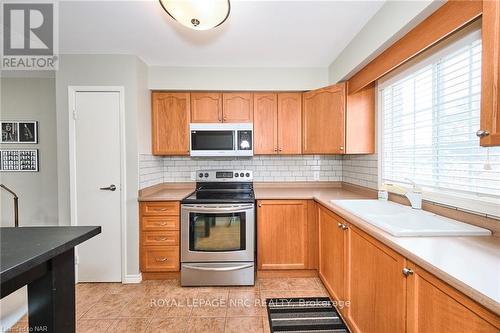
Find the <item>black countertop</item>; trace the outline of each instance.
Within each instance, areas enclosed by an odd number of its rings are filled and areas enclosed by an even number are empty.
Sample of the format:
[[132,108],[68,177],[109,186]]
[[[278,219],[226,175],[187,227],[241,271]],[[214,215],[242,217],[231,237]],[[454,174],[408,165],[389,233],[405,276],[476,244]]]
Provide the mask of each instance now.
[[50,227],[0,227],[0,280],[5,281],[15,277],[40,264],[70,249],[100,233],[102,228],[98,226],[54,226]]

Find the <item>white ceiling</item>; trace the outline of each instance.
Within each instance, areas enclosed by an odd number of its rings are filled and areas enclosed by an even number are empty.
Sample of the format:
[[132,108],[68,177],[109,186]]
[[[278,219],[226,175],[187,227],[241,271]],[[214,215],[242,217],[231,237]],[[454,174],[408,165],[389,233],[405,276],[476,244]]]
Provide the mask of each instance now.
[[60,37],[60,53],[81,54],[134,54],[140,56],[148,65],[173,66],[267,67],[327,67],[384,3],[381,1],[231,1],[232,9],[228,20],[222,25],[210,31],[196,31],[185,28],[170,18],[162,9],[158,1],[66,1],[60,3],[59,27]]

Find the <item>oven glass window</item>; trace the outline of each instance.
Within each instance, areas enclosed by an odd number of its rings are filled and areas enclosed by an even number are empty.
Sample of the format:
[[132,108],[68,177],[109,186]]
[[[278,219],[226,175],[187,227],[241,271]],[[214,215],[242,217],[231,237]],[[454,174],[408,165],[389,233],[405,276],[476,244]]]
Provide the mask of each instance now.
[[218,214],[190,213],[189,234],[189,245],[190,251],[214,252],[237,251],[241,251],[246,249],[245,238],[245,212],[239,213],[224,213]]
[[234,131],[203,131],[197,130],[195,131],[191,131],[191,140],[192,150],[234,150]]

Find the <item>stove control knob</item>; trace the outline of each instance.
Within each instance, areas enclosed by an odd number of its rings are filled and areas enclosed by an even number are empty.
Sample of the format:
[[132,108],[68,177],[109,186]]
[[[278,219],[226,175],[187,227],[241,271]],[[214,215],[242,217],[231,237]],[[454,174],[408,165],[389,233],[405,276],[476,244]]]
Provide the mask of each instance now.
[[244,177],[244,173],[240,173],[240,177]]
[[246,173],[245,177],[246,176],[248,179],[250,177],[250,173]]
[[234,174],[235,177],[239,177],[239,174],[237,173]]
[[203,173],[199,173],[199,178],[203,178]]
[[209,176],[208,172],[207,174],[206,172],[204,175],[205,178],[208,178]]

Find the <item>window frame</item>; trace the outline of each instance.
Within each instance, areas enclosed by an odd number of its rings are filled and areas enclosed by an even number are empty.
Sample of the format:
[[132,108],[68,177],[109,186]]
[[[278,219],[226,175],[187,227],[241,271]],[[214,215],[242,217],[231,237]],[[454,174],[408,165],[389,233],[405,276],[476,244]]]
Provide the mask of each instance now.
[[[383,100],[381,96],[383,89],[433,63],[442,56],[458,50],[464,45],[481,38],[481,21],[479,20],[428,50],[417,56],[413,59],[380,79],[376,83],[376,97],[377,119],[378,123],[377,130],[377,144],[378,148],[377,152],[378,168],[378,185],[379,189],[383,183],[384,165],[383,161],[384,155],[384,115]],[[472,195],[456,192],[430,188],[423,186],[423,199],[431,202],[459,208],[459,209],[472,212],[500,218],[500,197],[482,197],[480,194]],[[408,183],[402,182],[390,182],[409,190],[411,187]]]

